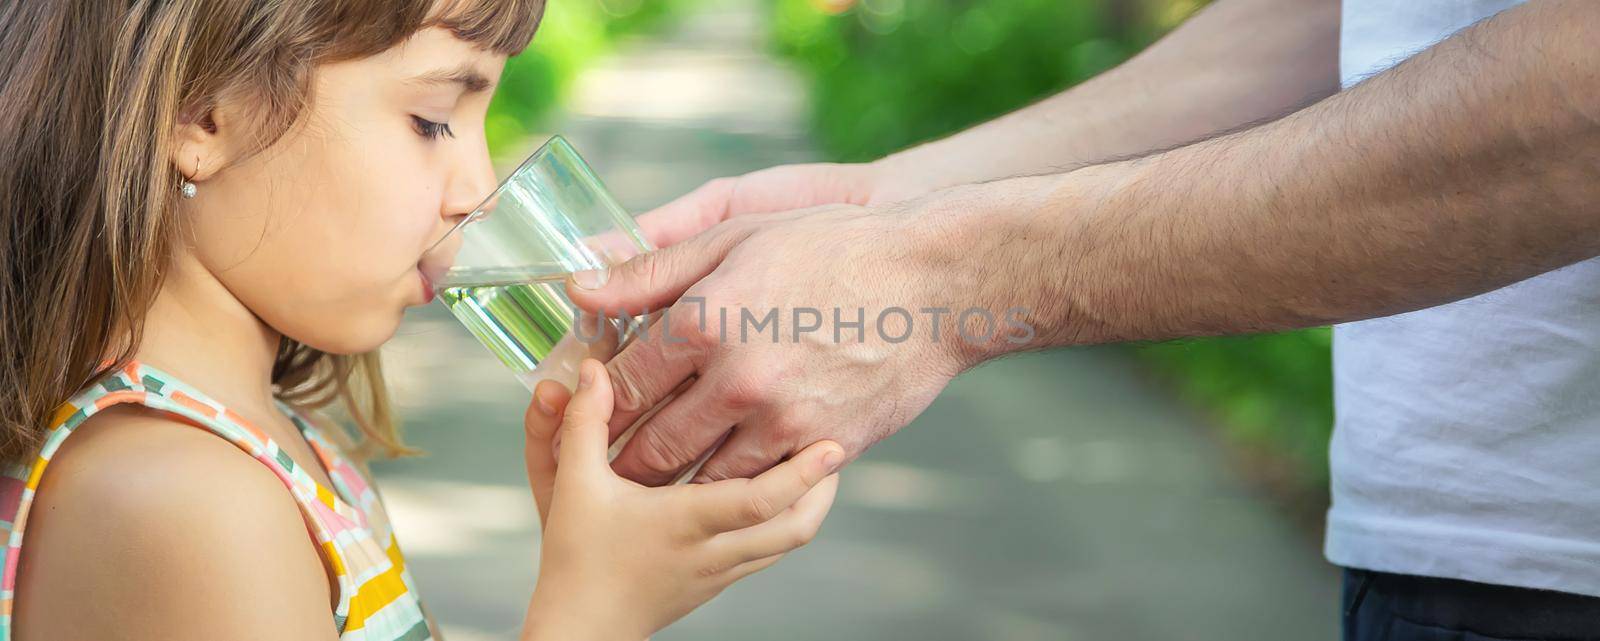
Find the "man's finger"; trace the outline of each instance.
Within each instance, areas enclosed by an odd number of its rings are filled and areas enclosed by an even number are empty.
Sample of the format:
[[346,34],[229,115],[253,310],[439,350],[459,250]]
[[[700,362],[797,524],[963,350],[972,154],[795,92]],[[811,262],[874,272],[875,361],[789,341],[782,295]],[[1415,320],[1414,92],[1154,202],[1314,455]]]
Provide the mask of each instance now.
[[726,217],[730,200],[737,178],[719,178],[708,182],[687,194],[636,217],[635,220],[648,241],[657,247],[667,247],[678,243],[716,225]]
[[659,486],[670,482],[714,445],[742,418],[740,410],[722,401],[721,393],[714,384],[701,380],[694,383],[640,426],[612,463],[613,470],[619,475],[647,486]]
[[695,374],[696,370],[693,348],[684,337],[686,331],[697,331],[705,305],[679,304],[674,306],[649,326],[646,334],[633,340],[606,363],[615,395],[614,413],[609,423],[609,438],[614,441],[643,415],[659,405]]
[[749,234],[748,226],[717,228],[674,245],[636,256],[623,263],[606,269],[575,272],[567,278],[566,287],[568,297],[579,307],[594,314],[639,314],[663,308],[678,300],[684,292],[718,267],[731,250]]
[[693,477],[692,482],[699,483],[717,482],[722,480],[752,478],[767,472],[785,456],[789,455],[797,444],[774,442],[762,427],[760,419],[756,417],[740,423],[726,441],[705,462]]
[[692,192],[635,218],[648,239],[658,247],[674,245],[724,221],[742,215],[785,211],[832,204],[866,205],[872,198],[876,179],[870,172],[854,166],[826,163],[814,163],[767,168],[740,176],[711,180]]
[[709,532],[726,532],[750,527],[773,519],[793,505],[838,468],[844,460],[844,449],[832,441],[819,441],[753,480],[734,479],[698,486],[704,495],[699,521]]

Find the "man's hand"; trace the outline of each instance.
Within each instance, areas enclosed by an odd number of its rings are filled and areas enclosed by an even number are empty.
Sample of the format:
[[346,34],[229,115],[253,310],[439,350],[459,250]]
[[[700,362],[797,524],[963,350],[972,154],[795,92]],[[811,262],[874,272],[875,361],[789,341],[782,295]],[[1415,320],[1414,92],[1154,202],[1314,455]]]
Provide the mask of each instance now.
[[[1340,3],[1336,0],[1220,0],[1126,63],[1062,93],[950,137],[912,147],[870,163],[789,165],[711,181],[688,195],[638,217],[647,237],[659,248],[675,244],[722,221],[745,214],[778,212],[832,204],[883,205],[920,197],[948,187],[1023,175],[1051,174],[1113,158],[1135,156],[1282,116],[1337,91]],[[1258,35],[1241,40],[1239,33]]]
[[[921,308],[957,306],[952,279],[934,275],[948,264],[953,247],[936,236],[942,232],[923,209],[904,205],[884,208],[838,205],[784,213],[742,216],[721,222],[702,234],[611,269],[601,288],[584,290],[576,277],[568,286],[569,295],[582,308],[611,315],[666,308],[666,315],[606,365],[616,383],[617,408],[610,422],[612,439],[692,376],[698,378],[641,426],[613,464],[618,474],[645,484],[661,485],[726,439],[701,469],[697,481],[754,476],[817,440],[830,439],[844,446],[847,461],[911,421],[971,359],[947,317],[936,342]],[[879,315],[891,307],[908,311],[907,316],[891,312],[880,326]]]
[[649,241],[659,248],[673,245],[721,222],[740,215],[781,212],[835,204],[866,206],[885,204],[921,195],[925,190],[912,184],[902,173],[893,172],[882,162],[855,164],[820,163],[779,166],[734,177],[718,178],[673,201],[638,216],[637,221]]

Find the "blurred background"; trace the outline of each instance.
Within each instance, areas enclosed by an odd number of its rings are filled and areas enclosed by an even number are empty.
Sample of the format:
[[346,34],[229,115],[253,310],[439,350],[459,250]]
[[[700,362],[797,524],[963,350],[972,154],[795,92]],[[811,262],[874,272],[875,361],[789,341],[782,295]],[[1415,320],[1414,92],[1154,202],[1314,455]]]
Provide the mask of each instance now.
[[[1320,558],[1321,520],[1327,501],[1326,446],[1331,423],[1329,334],[1317,330],[1279,335],[1056,351],[1007,358],[963,375],[917,420],[846,470],[838,504],[818,539],[771,570],[750,578],[655,638],[662,640],[912,639],[1327,640],[1337,636],[1337,573]],[[509,62],[488,126],[499,166],[509,168],[554,132],[568,136],[631,211],[643,212],[714,178],[778,164],[818,160],[868,160],[1003,114],[1113,67],[1203,6],[1193,0],[553,0],[531,49]],[[514,638],[537,572],[537,524],[521,461],[521,419],[529,394],[438,305],[416,311],[384,353],[409,440],[430,455],[375,465],[414,573],[450,641]]]

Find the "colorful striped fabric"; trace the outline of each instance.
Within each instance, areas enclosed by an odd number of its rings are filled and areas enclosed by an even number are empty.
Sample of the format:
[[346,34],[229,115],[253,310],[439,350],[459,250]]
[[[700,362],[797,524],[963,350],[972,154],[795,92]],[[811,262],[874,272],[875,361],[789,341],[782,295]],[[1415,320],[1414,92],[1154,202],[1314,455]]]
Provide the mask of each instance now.
[[77,426],[96,412],[120,403],[134,403],[175,414],[232,442],[272,470],[294,496],[321,551],[322,560],[337,579],[338,593],[334,617],[341,639],[348,641],[418,641],[432,639],[426,615],[379,499],[362,474],[310,422],[285,403],[277,403],[301,431],[328,472],[334,486],[331,491],[312,478],[257,427],[199,391],[150,366],[136,362],[111,373],[58,408],[40,452],[30,464],[10,465],[0,477],[0,532],[7,542],[0,593],[0,641],[9,641],[17,571],[29,508],[40,480],[52,456]]

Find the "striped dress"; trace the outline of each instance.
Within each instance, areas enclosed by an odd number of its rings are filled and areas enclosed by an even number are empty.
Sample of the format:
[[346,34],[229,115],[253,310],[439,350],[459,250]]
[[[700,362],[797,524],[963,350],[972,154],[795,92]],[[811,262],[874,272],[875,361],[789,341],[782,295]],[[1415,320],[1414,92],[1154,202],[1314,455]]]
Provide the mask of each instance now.
[[426,616],[380,500],[360,471],[304,417],[285,403],[277,403],[306,438],[333,482],[331,490],[314,480],[256,426],[198,390],[150,366],[136,362],[107,375],[57,409],[40,452],[29,464],[9,465],[0,478],[0,533],[6,542],[0,597],[0,641],[9,641],[18,565],[30,506],[40,480],[53,455],[77,426],[94,413],[120,403],[135,403],[163,411],[224,438],[272,470],[299,505],[326,567],[337,579],[337,603],[333,615],[342,641],[418,641],[432,638]]

